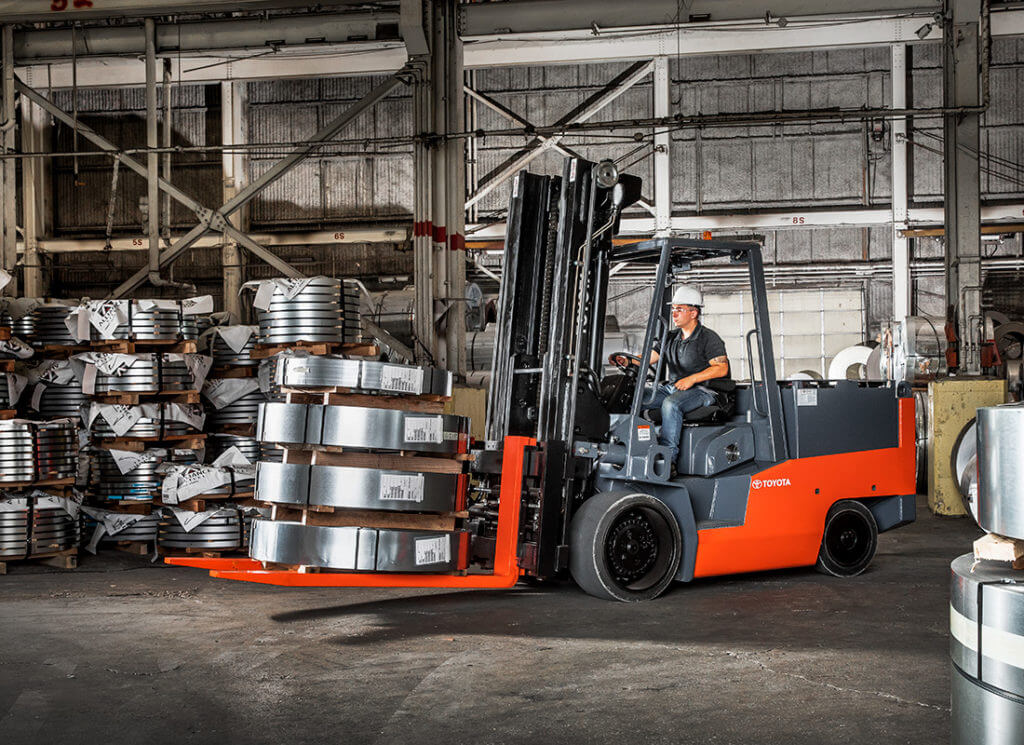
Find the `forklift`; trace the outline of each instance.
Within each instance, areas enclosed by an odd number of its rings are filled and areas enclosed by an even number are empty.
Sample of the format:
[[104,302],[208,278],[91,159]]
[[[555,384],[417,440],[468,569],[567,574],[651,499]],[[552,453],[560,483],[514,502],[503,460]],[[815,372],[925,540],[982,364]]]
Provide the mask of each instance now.
[[[623,211],[640,198],[641,179],[619,172],[612,163],[569,158],[560,177],[519,172],[512,187],[484,447],[475,451],[470,471],[468,542],[463,572],[452,574],[282,571],[248,559],[174,558],[167,562],[207,568],[214,577],[291,586],[505,588],[520,582],[572,579],[588,594],[611,600],[640,601],[654,599],[675,581],[810,565],[835,576],[854,576],[865,570],[875,554],[878,534],[915,520],[915,403],[909,385],[848,381],[777,381],[760,244],[756,241],[660,238],[624,246],[613,241]],[[654,348],[663,349],[672,329],[669,303],[674,284],[697,265],[736,264],[747,268],[755,321],[745,338],[753,379],[747,382],[716,381],[716,402],[686,414],[677,459],[657,441],[659,412],[644,408],[648,387],[663,378],[664,359],[651,364]],[[649,320],[640,353],[613,373],[605,374],[604,334],[610,272],[623,263],[649,266],[654,274]]]

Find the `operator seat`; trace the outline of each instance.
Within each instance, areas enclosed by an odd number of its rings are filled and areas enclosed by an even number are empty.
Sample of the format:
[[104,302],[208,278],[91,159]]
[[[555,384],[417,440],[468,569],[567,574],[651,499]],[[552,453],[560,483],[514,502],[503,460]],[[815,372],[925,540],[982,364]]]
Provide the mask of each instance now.
[[[704,385],[716,393],[718,399],[716,403],[698,408],[684,414],[684,424],[713,424],[723,422],[734,414],[736,406],[736,381],[729,379],[708,380]],[[661,425],[661,412],[659,407],[652,409],[647,409],[644,413],[645,418],[657,425]]]

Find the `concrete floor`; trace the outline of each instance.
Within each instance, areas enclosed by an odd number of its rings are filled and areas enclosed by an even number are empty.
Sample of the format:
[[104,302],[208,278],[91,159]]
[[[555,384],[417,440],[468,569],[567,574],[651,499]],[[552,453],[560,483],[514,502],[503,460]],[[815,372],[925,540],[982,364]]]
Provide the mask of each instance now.
[[19,565],[0,581],[0,741],[7,745],[49,742],[174,744],[279,743],[624,743],[941,743],[949,732],[948,565],[981,533],[965,519],[937,519],[924,511],[916,525],[881,536],[878,556],[867,573],[850,581],[828,578],[806,569],[706,581],[677,587],[652,604],[630,606],[591,599],[572,586],[493,592],[295,590],[213,580],[199,570],[150,565],[143,559],[122,555],[87,556],[75,573]]

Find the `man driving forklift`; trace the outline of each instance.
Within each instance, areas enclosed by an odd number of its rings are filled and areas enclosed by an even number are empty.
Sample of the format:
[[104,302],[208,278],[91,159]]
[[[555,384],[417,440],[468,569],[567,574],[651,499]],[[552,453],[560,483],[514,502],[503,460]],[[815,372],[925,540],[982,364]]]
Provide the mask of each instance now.
[[[719,403],[716,392],[702,383],[718,379],[728,379],[730,370],[724,342],[718,334],[700,322],[703,299],[701,291],[692,285],[680,285],[675,289],[671,302],[671,314],[676,330],[669,334],[663,351],[656,348],[651,355],[651,364],[656,364],[662,352],[665,356],[667,375],[666,382],[654,384],[643,404],[644,409],[661,409],[661,432],[658,442],[672,451],[671,463],[676,462],[683,423],[687,413]],[[619,355],[611,355],[610,362],[621,365],[639,362]]]

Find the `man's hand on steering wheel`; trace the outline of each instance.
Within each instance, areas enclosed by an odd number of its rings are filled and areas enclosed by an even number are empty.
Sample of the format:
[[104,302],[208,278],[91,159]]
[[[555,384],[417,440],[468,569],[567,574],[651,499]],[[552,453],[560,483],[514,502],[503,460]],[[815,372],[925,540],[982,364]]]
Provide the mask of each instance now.
[[[609,355],[609,362],[625,374],[631,376],[636,376],[641,360],[637,355],[621,352],[616,352]],[[647,378],[653,380],[654,373],[655,369],[653,365],[648,365]]]

